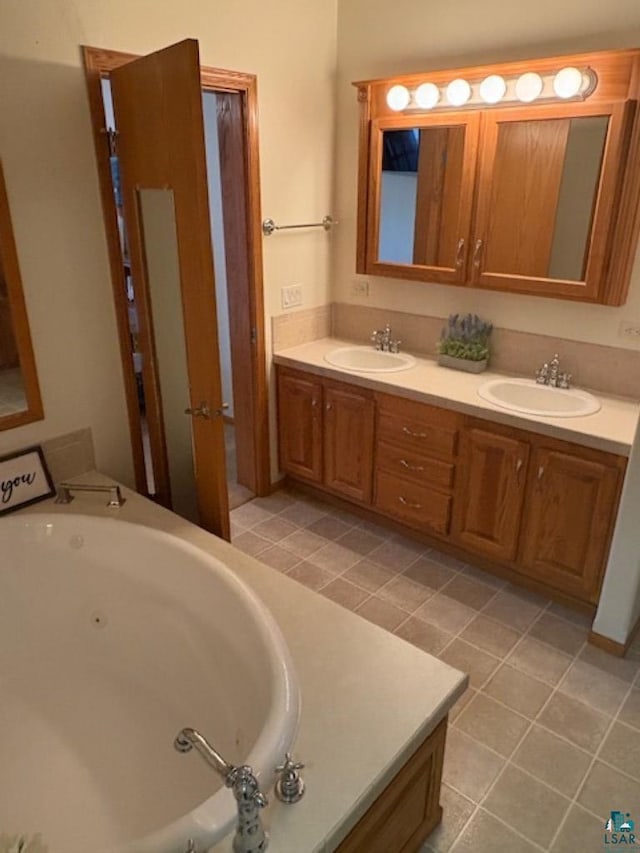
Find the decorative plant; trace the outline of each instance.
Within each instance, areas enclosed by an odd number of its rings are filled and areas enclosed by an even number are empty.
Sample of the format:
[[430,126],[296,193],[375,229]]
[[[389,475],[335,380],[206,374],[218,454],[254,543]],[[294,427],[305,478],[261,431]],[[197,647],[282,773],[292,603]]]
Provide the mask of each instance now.
[[483,361],[489,357],[489,340],[493,326],[489,323],[482,320],[476,315],[468,314],[464,316],[456,314],[449,316],[447,325],[442,330],[441,337],[436,348],[440,354],[471,361]]

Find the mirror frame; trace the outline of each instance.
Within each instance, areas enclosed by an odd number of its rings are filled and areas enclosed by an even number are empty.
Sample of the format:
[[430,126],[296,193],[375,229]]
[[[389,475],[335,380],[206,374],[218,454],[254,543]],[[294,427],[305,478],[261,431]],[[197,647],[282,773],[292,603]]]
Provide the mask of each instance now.
[[23,411],[0,417],[0,431],[11,429],[28,423],[44,419],[44,414],[23,291],[16,247],[12,226],[2,163],[0,159],[0,262],[6,281],[8,298],[13,324],[13,329],[25,391],[27,406]]

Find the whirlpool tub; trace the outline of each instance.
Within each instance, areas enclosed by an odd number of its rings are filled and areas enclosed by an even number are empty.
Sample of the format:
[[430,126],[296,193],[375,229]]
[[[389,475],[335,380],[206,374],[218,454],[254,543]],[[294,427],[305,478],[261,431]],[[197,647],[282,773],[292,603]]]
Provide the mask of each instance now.
[[50,853],[184,853],[191,838],[201,850],[226,835],[236,821],[233,795],[195,753],[180,754],[172,747],[175,736],[185,725],[199,729],[230,763],[251,763],[266,791],[295,734],[299,709],[298,689],[287,649],[273,618],[253,593],[220,560],[177,538],[136,524],[67,513],[63,515],[33,513],[2,519],[0,529],[0,833],[32,835],[39,831]]

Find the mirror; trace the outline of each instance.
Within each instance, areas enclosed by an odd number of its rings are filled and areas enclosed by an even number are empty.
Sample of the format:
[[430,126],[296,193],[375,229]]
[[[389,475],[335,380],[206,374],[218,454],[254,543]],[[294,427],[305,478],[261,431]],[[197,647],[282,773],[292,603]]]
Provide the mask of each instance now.
[[38,420],[44,417],[21,281],[3,170],[0,161],[0,431]]

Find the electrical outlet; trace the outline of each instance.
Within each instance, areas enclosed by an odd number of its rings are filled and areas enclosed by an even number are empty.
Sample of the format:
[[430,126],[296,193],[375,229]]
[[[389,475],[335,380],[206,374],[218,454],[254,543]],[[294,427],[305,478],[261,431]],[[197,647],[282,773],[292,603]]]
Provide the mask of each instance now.
[[622,321],[619,327],[619,337],[632,341],[640,347],[640,322]]
[[283,309],[285,309],[302,305],[302,285],[298,284],[287,286],[281,288],[281,304]]
[[353,296],[368,297],[369,295],[369,281],[365,279],[353,279],[351,285],[351,292]]

